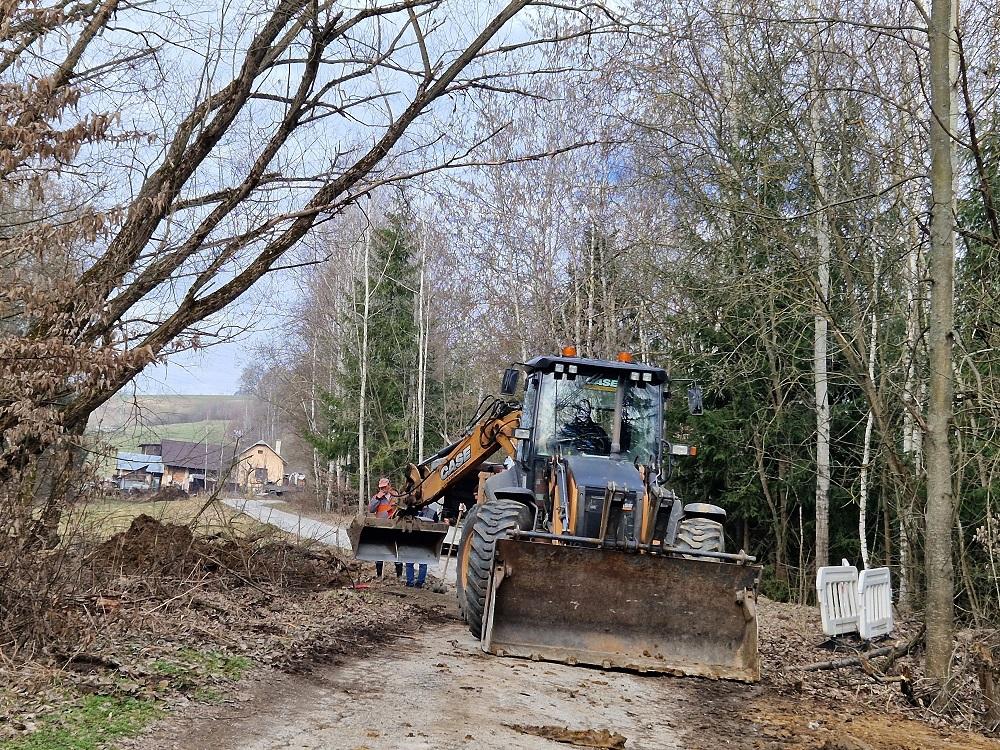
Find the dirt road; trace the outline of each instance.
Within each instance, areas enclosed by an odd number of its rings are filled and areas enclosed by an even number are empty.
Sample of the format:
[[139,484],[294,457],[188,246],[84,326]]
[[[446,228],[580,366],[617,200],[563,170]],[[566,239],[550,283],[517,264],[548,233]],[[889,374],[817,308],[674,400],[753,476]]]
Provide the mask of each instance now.
[[[450,596],[389,587],[385,595],[402,596],[430,614],[432,620],[359,657],[342,656],[332,664],[315,665],[305,676],[273,672],[247,689],[238,705],[225,707],[193,706],[162,722],[152,733],[128,746],[136,750],[441,750],[464,748],[555,750],[584,746],[646,750],[719,750],[723,748],[759,750],[999,750],[1000,744],[977,736],[933,730],[922,723],[878,713],[846,702],[787,697],[766,686],[607,671],[484,655],[457,616],[441,618],[442,609],[452,610]],[[537,734],[541,727],[607,731],[612,741],[606,744],[563,744]]]
[[691,698],[681,681],[591,670],[521,660],[486,657],[461,623],[448,621],[411,638],[402,638],[381,654],[341,666],[325,667],[306,677],[282,677],[282,684],[264,686],[260,697],[252,700],[234,717],[221,717],[207,726],[196,720],[170,738],[160,736],[150,745],[198,750],[248,750],[366,748],[372,750],[411,749],[484,748],[531,750],[568,746],[514,729],[512,725],[558,725],[576,729],[611,729],[629,738],[629,748],[686,748],[681,732],[683,707]]

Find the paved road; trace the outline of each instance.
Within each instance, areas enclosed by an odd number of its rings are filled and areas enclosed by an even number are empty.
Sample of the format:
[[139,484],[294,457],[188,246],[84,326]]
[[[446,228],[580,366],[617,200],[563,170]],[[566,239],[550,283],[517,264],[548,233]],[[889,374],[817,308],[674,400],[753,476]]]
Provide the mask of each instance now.
[[302,540],[311,540],[344,549],[350,549],[350,543],[345,528],[332,525],[292,512],[274,507],[276,505],[284,505],[283,501],[275,499],[260,500],[231,498],[223,499],[223,503],[255,519],[295,535]]
[[[310,540],[347,550],[351,548],[346,528],[333,525],[304,516],[296,512],[278,508],[285,503],[278,499],[249,499],[230,498],[221,500],[223,503],[259,521],[274,526],[303,540]],[[428,572],[431,577],[441,578],[446,558],[442,557],[438,566],[431,566]],[[453,558],[447,569],[446,581],[455,583],[455,562]]]

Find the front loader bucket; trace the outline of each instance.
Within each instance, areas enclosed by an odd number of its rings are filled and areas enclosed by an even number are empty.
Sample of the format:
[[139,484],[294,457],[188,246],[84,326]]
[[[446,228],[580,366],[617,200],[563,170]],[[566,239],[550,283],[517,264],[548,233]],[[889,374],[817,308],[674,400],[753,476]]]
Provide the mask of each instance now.
[[378,518],[367,516],[357,516],[347,532],[354,551],[355,558],[368,561],[427,563],[435,564],[439,561],[443,542],[449,528],[447,524],[421,520],[413,517],[393,518]]
[[482,644],[483,650],[494,654],[625,669],[752,681],[760,679],[755,589],[759,565],[646,554],[509,539],[498,540],[487,605]]

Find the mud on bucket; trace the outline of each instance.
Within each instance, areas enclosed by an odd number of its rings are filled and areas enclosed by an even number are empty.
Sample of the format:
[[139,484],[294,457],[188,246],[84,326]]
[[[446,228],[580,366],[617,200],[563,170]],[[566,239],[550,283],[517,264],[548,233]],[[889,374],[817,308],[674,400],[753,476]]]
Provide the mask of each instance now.
[[483,649],[489,653],[603,667],[751,681],[760,679],[755,593],[760,566],[743,564],[506,539],[498,542],[483,628]]

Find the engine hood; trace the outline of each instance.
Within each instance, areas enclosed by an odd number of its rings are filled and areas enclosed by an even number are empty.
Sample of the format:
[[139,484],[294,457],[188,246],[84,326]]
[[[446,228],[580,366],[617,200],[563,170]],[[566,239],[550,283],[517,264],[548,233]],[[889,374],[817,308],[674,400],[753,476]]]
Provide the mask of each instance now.
[[643,483],[639,472],[632,462],[597,456],[568,456],[562,459],[578,488],[598,489],[603,490],[613,483],[617,489],[636,493],[641,496],[643,492]]

